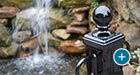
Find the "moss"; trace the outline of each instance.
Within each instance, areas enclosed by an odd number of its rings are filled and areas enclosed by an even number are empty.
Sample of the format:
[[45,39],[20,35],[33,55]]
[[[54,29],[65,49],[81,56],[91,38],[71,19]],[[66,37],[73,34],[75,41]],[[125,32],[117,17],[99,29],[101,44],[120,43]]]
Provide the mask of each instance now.
[[57,29],[59,28],[66,27],[67,23],[63,23],[63,22],[53,18],[50,18],[51,22],[50,30]]
[[[60,5],[65,7],[68,8],[74,8],[90,5],[86,2],[88,2],[88,0],[64,0],[60,2]],[[90,0],[91,2],[96,0]],[[90,2],[89,1],[89,3],[90,3]]]
[[16,28],[18,26],[16,25],[21,25],[20,30],[24,30],[28,29],[28,25],[30,20],[29,19],[20,17],[21,18],[15,19],[13,19],[13,27]]
[[65,0],[61,2],[61,5],[67,8],[74,8],[78,7],[85,6],[85,4],[86,0]]
[[1,3],[1,5],[8,6],[12,6],[21,8],[25,8],[31,5],[32,5],[32,4],[34,0],[3,0]]
[[12,40],[10,32],[11,31],[4,26],[0,26],[0,47],[9,46],[10,45]]
[[9,13],[2,13],[4,12],[0,13],[0,18],[9,18],[13,17],[13,15]]
[[51,46],[58,48],[60,44],[61,40],[56,38],[50,34],[48,40],[48,45]]

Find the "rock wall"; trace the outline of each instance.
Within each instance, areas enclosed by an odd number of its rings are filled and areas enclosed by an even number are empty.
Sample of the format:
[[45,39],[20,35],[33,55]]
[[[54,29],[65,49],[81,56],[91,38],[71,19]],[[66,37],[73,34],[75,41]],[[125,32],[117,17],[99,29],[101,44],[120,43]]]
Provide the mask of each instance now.
[[[98,1],[100,6],[101,5],[105,5],[110,6],[111,5],[117,12],[113,13],[114,17],[112,23],[111,21],[112,26],[111,29],[116,31],[119,25],[119,24],[123,24],[119,27],[118,31],[120,31],[125,34],[127,38],[126,38],[132,47],[130,48],[133,49],[139,46],[140,46],[139,39],[140,35],[138,33],[140,29],[134,24],[130,25],[130,24],[128,23],[118,23],[121,21],[121,17],[128,22],[132,22],[134,21],[138,25],[140,24],[139,11],[140,1],[136,0],[135,1],[131,0],[128,2],[125,0],[107,0],[109,4],[110,2],[110,5],[107,4],[107,2],[101,2],[106,0],[83,0],[84,1],[76,0],[52,0],[53,4],[57,6],[52,7],[48,16],[48,12],[44,12],[51,22],[51,26],[50,26],[49,30],[51,34],[49,36],[49,46],[52,46],[65,53],[81,53],[85,52],[85,46],[83,43],[82,39],[83,35],[91,31],[95,30],[95,24],[92,18],[93,14],[92,14],[94,10],[97,6],[93,7],[91,5],[93,2]],[[13,55],[17,54],[16,53],[16,50],[19,50],[17,46],[13,47],[13,45],[11,45],[10,46],[8,42],[9,38],[6,37],[11,37],[12,35],[12,31],[14,31],[15,27],[18,27],[18,25],[21,25],[20,31],[17,32],[16,36],[17,38],[10,38],[10,40],[10,44],[11,44],[11,41],[23,43],[21,45],[23,49],[28,50],[33,48],[36,47],[37,43],[37,38],[32,35],[32,30],[28,28],[29,21],[34,17],[29,17],[31,9],[32,11],[33,9],[32,8],[28,9],[27,8],[32,6],[33,4],[33,0],[0,0],[0,25],[2,29],[2,32],[0,29],[0,38],[4,37],[4,33],[6,36],[3,40],[1,39],[0,40],[1,41],[5,42],[1,45],[1,42],[0,44],[0,49],[9,52],[9,47],[12,48],[15,53]],[[46,35],[47,34],[42,33],[41,36],[42,45],[41,46],[43,50],[44,48],[45,43],[44,42],[45,38],[42,37]],[[5,51],[5,57],[9,56]],[[3,45],[7,45],[7,47],[5,47],[1,46]],[[123,26],[127,28],[124,30]],[[9,30],[10,31],[5,31],[5,30]],[[10,52],[9,54],[12,55],[12,54]],[[59,8],[62,7],[61,9]]]
[[140,13],[139,15],[140,9],[140,1],[138,0],[108,0],[108,4],[109,2],[110,4],[122,17],[125,21],[132,23],[134,21],[136,23],[138,23],[136,24],[140,26]]

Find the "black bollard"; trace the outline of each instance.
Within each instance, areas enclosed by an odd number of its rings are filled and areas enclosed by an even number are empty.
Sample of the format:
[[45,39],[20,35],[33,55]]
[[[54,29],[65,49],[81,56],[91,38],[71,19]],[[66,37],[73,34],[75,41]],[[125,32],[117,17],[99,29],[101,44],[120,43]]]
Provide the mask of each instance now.
[[83,63],[86,63],[87,67],[87,75],[123,75],[122,66],[117,65],[114,61],[113,59],[113,55],[115,51],[119,48],[123,48],[125,44],[126,46],[126,47],[129,51],[129,45],[125,40],[125,36],[121,33],[116,32],[109,30],[111,19],[112,21],[112,14],[109,8],[105,6],[98,6],[93,13],[93,19],[95,22],[98,29],[90,33],[86,34],[83,38],[84,42],[86,46],[86,57],[80,60],[80,61],[77,65],[75,72],[76,75],[79,75],[79,71],[80,67]]

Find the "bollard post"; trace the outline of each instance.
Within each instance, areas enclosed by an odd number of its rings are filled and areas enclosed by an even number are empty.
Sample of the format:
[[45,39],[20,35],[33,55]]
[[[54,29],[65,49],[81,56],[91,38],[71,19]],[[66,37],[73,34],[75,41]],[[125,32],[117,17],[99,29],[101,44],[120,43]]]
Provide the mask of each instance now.
[[[125,36],[121,33],[120,33],[113,31],[109,30],[111,19],[112,21],[112,14],[109,8],[105,6],[98,6],[93,13],[93,20],[95,21],[97,30],[96,30],[92,32],[87,34],[83,37],[84,43],[86,46],[86,60],[82,61],[81,60],[80,66],[78,63],[78,69],[84,63],[86,63],[87,69],[87,75],[123,75],[122,66],[117,65],[114,61],[113,59],[113,55],[115,51],[119,48],[123,48],[124,45],[126,45],[126,47],[129,51],[129,42],[128,44],[125,40]],[[78,70],[77,70],[76,71],[76,75],[79,75]],[[91,57],[93,54],[97,56],[95,57]],[[77,66],[76,68],[77,69]]]

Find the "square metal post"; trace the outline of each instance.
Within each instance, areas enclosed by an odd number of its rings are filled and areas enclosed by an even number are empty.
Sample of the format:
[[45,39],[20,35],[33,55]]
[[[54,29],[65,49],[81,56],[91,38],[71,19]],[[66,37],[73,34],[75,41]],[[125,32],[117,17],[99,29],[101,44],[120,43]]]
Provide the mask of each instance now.
[[118,48],[122,48],[123,46],[124,41],[125,43],[125,38],[123,34],[119,33],[115,34],[117,33],[112,34],[111,36],[105,37],[97,37],[91,34],[94,34],[94,32],[92,33],[86,34],[83,39],[84,39],[84,42],[86,46],[86,50],[87,56],[89,56],[93,54],[95,54],[98,56],[95,59],[93,58],[90,59],[88,63],[87,61],[87,65],[88,75],[91,75],[91,73],[94,73],[94,75],[123,75],[122,68],[122,67],[117,65],[116,63],[115,65],[113,58],[113,54]]

